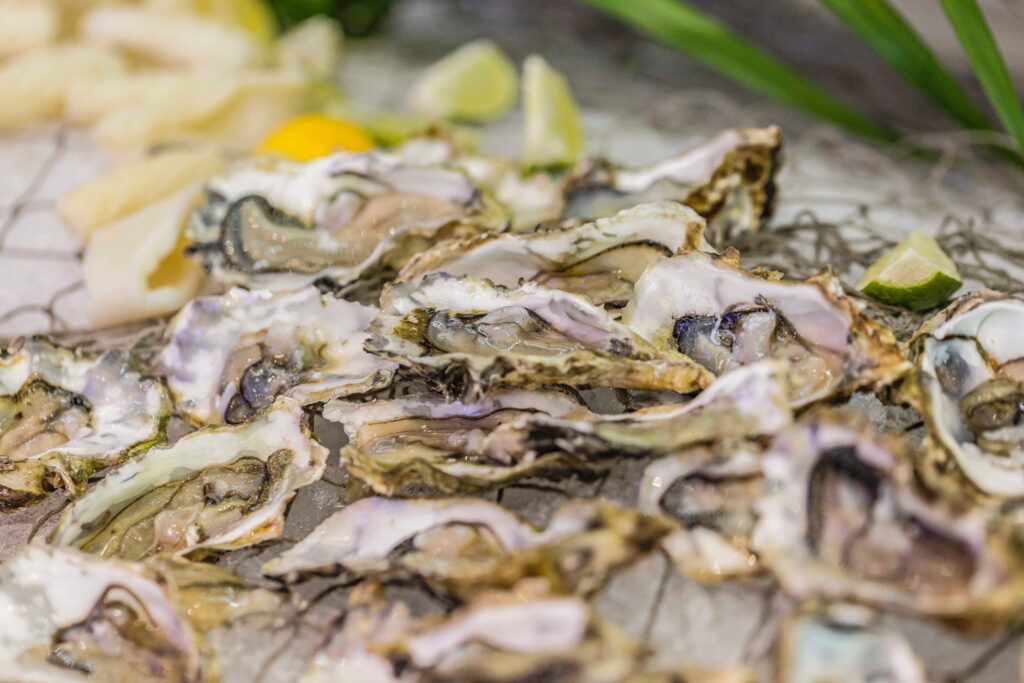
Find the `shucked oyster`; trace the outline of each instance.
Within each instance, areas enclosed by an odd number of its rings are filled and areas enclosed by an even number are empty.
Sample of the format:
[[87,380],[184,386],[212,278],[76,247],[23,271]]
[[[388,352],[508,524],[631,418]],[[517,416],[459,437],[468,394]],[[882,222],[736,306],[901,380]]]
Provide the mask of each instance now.
[[142,377],[126,354],[114,351],[94,357],[35,338],[9,349],[0,349],[0,510],[9,511],[36,502],[63,484],[73,496],[80,492],[91,474],[161,440],[172,408],[165,388],[158,380]]
[[929,433],[925,448],[936,461],[921,468],[924,477],[941,489],[941,484],[931,480],[950,471],[957,472],[985,495],[999,499],[1024,497],[1024,298],[986,290],[964,296],[923,325],[911,341],[910,346],[918,369],[909,396],[926,420]]
[[0,622],[0,663],[5,681],[79,681],[88,676],[97,680],[124,681],[173,681],[194,682],[218,680],[217,669],[202,641],[182,613],[170,589],[157,573],[141,565],[92,557],[70,549],[47,548],[33,545],[24,548],[0,566],[0,611],[5,616]]
[[775,195],[775,175],[780,164],[781,133],[777,127],[726,130],[708,142],[681,155],[641,168],[622,168],[605,161],[584,161],[574,170],[567,184],[566,216],[592,219],[610,214],[638,203],[669,199],[684,203],[705,218],[715,233],[727,234],[734,225],[741,230],[756,230],[772,211]]
[[[541,583],[523,582],[510,592],[489,592],[479,596],[465,607],[447,615],[431,614],[414,621],[401,603],[387,603],[380,588],[373,584],[361,586],[352,593],[346,615],[316,656],[302,683],[360,683],[371,680],[385,683],[403,681],[489,681],[498,682],[560,680],[600,683],[627,680],[630,674],[642,672],[642,647],[602,620],[581,598],[549,595]],[[641,677],[634,680],[661,680]]]
[[681,351],[715,374],[764,358],[784,359],[791,364],[792,402],[796,407],[863,387],[879,388],[897,379],[910,369],[891,332],[863,316],[857,303],[843,295],[839,282],[826,272],[801,282],[776,279],[741,269],[734,259],[694,250],[657,263],[646,270],[636,284],[634,297],[623,312],[623,322],[657,347]]
[[1002,520],[972,506],[961,512],[916,491],[902,442],[873,433],[865,419],[854,413],[818,411],[779,435],[762,460],[767,491],[757,506],[759,517],[753,536],[753,546],[764,564],[773,571],[785,589],[801,598],[848,600],[961,622],[996,623],[1017,612],[1024,597],[1024,579],[1019,552]]
[[494,285],[490,282],[438,273],[416,282],[387,285],[381,298],[381,313],[369,328],[374,334],[367,343],[367,350],[399,363],[410,371],[430,379],[450,395],[474,395],[500,384],[530,388],[562,383],[571,386],[612,387],[690,392],[708,385],[712,377],[708,371],[671,347],[660,351],[584,297],[528,282],[516,290]]
[[376,308],[342,300],[309,287],[294,291],[277,293],[235,288],[222,295],[196,298],[180,311],[167,328],[168,343],[160,355],[160,363],[181,414],[196,425],[244,422],[261,409],[268,407],[278,395],[289,395],[304,405],[384,386],[390,381],[395,365],[363,351],[365,329],[376,314]]
[[521,234],[489,234],[441,243],[413,258],[399,274],[398,282],[414,281],[427,274],[439,272],[489,279],[496,284],[513,287],[524,281],[530,281],[586,296],[596,304],[622,306],[631,298],[635,281],[651,262],[673,255],[678,251],[709,247],[702,239],[704,221],[690,209],[671,202],[658,202],[623,210],[613,216],[578,226]]
[[447,492],[481,489],[510,482],[522,477],[585,470],[587,464],[562,453],[557,446],[549,451],[504,448],[504,444],[491,438],[500,426],[539,414],[575,420],[591,413],[567,392],[552,390],[496,390],[474,402],[448,401],[437,395],[378,400],[367,402],[332,401],[322,409],[325,418],[342,424],[350,442],[341,450],[341,458],[347,470],[379,493],[393,496],[410,483],[421,482]]
[[757,519],[755,507],[764,490],[760,453],[753,445],[738,445],[721,454],[722,449],[695,448],[656,460],[645,469],[640,488],[638,506],[643,512],[666,514],[680,521],[681,527],[662,540],[662,547],[681,572],[700,581],[717,580],[756,573],[761,568],[757,556],[750,547],[750,537]]
[[344,571],[357,576],[378,575],[417,576],[455,595],[469,595],[486,586],[511,586],[525,576],[542,576],[558,591],[589,593],[600,587],[610,571],[650,551],[669,529],[667,521],[596,500],[571,500],[554,513],[544,531],[537,530],[500,505],[476,499],[390,499],[373,497],[361,500],[333,514],[303,540],[264,566],[264,574],[292,579],[304,574]]
[[200,549],[239,549],[280,535],[285,509],[296,490],[317,480],[323,472],[328,451],[317,443],[303,425],[303,413],[296,400],[280,396],[272,406],[250,422],[237,426],[210,427],[185,436],[168,448],[153,449],[114,471],[64,512],[50,539],[54,545],[75,547],[107,557],[138,559],[157,553],[185,554]]
[[927,679],[924,668],[900,633],[881,624],[877,616],[868,609],[851,605],[835,605],[818,613],[810,612],[792,618],[783,626],[781,642],[779,646],[779,674],[777,680],[781,683],[819,683],[823,681],[844,681],[850,683],[869,683],[875,681],[885,681],[889,683],[925,683]]
[[195,213],[189,225],[190,252],[199,256],[208,270],[221,282],[275,289],[291,289],[320,280],[339,287],[400,268],[409,257],[441,239],[503,229],[508,222],[502,207],[482,193],[462,172],[441,166],[420,164],[393,153],[377,150],[360,153],[341,153],[304,163],[265,159],[250,162],[210,181],[207,204]]

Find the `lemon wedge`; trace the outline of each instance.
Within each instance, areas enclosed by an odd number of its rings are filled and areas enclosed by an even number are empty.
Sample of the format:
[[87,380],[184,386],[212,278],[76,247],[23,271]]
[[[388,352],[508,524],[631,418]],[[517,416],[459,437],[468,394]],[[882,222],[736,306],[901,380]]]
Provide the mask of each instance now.
[[514,66],[500,49],[492,41],[478,40],[459,47],[429,68],[414,85],[410,93],[409,107],[412,111],[429,117],[456,119],[470,121],[485,121],[505,114],[514,105],[518,81]]
[[320,114],[307,114],[291,119],[270,133],[258,148],[259,152],[278,155],[299,161],[306,161],[327,155],[340,150],[349,151],[361,151],[373,148],[374,142],[370,135],[360,128],[345,121]]
[[904,240],[872,264],[855,287],[873,299],[917,311],[931,308],[943,302],[963,284],[956,265],[933,238],[919,231],[915,230]]
[[524,135],[522,146],[521,161],[527,167],[571,165],[583,154],[584,140],[578,109],[566,79],[556,71],[540,56],[531,55],[524,61],[523,80]]

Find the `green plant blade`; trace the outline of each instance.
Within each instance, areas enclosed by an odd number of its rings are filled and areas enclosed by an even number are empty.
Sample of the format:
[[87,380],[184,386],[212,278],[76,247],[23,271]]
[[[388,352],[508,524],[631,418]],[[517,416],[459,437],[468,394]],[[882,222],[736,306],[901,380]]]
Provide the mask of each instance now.
[[869,138],[891,141],[899,137],[893,130],[875,122],[834,98],[772,56],[758,49],[717,20],[681,0],[583,0],[589,4],[615,17],[643,33],[687,54],[698,61],[753,90]]
[[969,129],[991,129],[992,123],[963,90],[917,33],[887,0],[820,0],[838,16],[896,71],[949,115]]
[[973,68],[976,75],[1005,129],[1016,141],[1020,150],[1024,150],[1024,114],[1004,60],[986,21],[975,0],[940,0],[943,8]]

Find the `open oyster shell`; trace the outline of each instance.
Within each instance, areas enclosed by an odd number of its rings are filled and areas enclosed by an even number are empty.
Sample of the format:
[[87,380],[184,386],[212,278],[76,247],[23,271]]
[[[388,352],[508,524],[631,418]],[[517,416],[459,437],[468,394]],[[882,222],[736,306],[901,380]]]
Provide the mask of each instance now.
[[612,387],[690,392],[707,386],[713,377],[707,370],[672,348],[657,349],[627,327],[613,320],[607,312],[583,297],[528,282],[516,290],[476,279],[437,273],[414,283],[387,285],[381,298],[381,313],[372,324],[367,350],[397,362],[412,373],[428,378],[449,395],[473,397],[499,384],[530,388],[559,384],[574,386]]
[[509,592],[487,592],[465,607],[448,614],[433,614],[412,620],[403,604],[388,602],[377,584],[365,584],[352,593],[346,614],[316,656],[302,680],[306,683],[333,681],[348,683],[370,680],[383,682],[412,681],[536,681],[549,679],[602,682],[622,681],[642,670],[643,648],[599,617],[582,599],[550,595],[541,583],[524,582]]
[[556,447],[549,451],[508,448],[495,435],[500,426],[541,415],[578,419],[591,414],[577,399],[564,390],[495,390],[475,402],[448,401],[436,395],[377,400],[366,402],[332,401],[323,408],[323,417],[343,425],[350,444],[341,449],[341,458],[347,470],[379,493],[393,496],[411,483],[425,483],[446,492],[470,491],[508,483],[525,476],[552,475],[566,471],[583,472],[589,464],[568,456]]
[[10,511],[39,501],[62,484],[72,496],[80,493],[91,474],[161,440],[172,408],[166,389],[160,381],[142,376],[127,353],[111,351],[101,355],[87,354],[53,344],[41,338],[34,338],[0,351],[0,511]]
[[356,576],[417,576],[447,592],[462,596],[473,594],[485,586],[510,586],[526,576],[543,576],[556,591],[589,594],[601,586],[611,570],[629,563],[653,548],[670,527],[665,520],[594,500],[574,500],[565,504],[555,512],[542,532],[499,505],[477,499],[391,499],[372,497],[361,500],[333,514],[303,540],[264,566],[264,574],[293,580],[306,574],[346,572]]
[[431,273],[444,272],[454,275],[488,279],[496,284],[513,287],[526,280],[586,296],[596,304],[621,307],[631,298],[635,281],[650,263],[672,255],[679,251],[710,247],[703,239],[704,221],[690,209],[672,202],[658,202],[622,210],[613,216],[577,226],[538,231],[525,234],[486,234],[442,243],[414,257],[399,274],[397,282],[411,282]]
[[183,437],[170,447],[153,449],[117,469],[65,510],[50,539],[54,545],[75,547],[107,557],[138,559],[157,553],[186,554],[200,549],[219,550],[245,547],[280,535],[285,509],[296,490],[319,479],[324,470],[327,450],[317,443],[303,424],[303,410],[293,398],[279,397],[271,407],[249,422],[238,426],[209,427]]
[[727,130],[700,146],[678,156],[641,168],[623,168],[603,160],[584,161],[576,167],[567,183],[567,203],[565,214],[570,217],[595,218],[609,215],[638,203],[662,200],[674,200],[689,206],[706,219],[714,234],[727,234],[734,229],[756,230],[772,211],[775,197],[775,175],[780,165],[781,133],[776,127]]
[[918,492],[911,477],[909,455],[900,441],[874,433],[864,418],[855,413],[818,410],[780,434],[762,458],[766,492],[757,507],[758,518],[751,543],[765,565],[776,575],[784,589],[800,598],[846,600],[943,619],[966,626],[982,628],[999,623],[1017,612],[1024,597],[1024,581],[1018,544],[1005,521],[976,507],[954,508]]
[[1024,498],[1024,323],[1024,298],[991,291],[982,291],[963,296],[923,325],[909,343],[917,370],[905,394],[924,417],[928,428],[926,451],[928,458],[919,468],[924,478],[936,489],[963,488],[963,484],[950,481],[951,476],[981,493],[979,497],[996,501]]
[[809,612],[790,618],[782,628],[782,636],[779,648],[779,674],[776,680],[782,683],[817,683],[823,681],[843,681],[854,682],[885,681],[892,683],[924,683],[928,680],[923,667],[902,634],[881,624],[877,615],[865,608],[852,605],[834,605],[817,612]]
[[699,447],[655,460],[645,469],[639,492],[638,509],[651,514],[665,514],[679,521],[681,527],[662,540],[662,548],[683,574],[700,581],[713,581],[750,575],[761,569],[756,553],[750,548],[750,537],[757,519],[756,504],[765,491],[759,449],[752,444],[740,444],[727,449]]
[[365,392],[389,384],[395,365],[363,351],[366,328],[377,313],[377,308],[342,300],[309,286],[296,291],[275,293],[269,291],[234,288],[222,295],[201,297],[190,302],[171,322],[166,330],[167,344],[158,357],[180,414],[194,424],[241,423],[271,404],[278,395],[292,396],[304,405],[355,393]]
[[192,242],[189,250],[219,282],[271,289],[291,289],[318,281],[338,288],[396,271],[412,256],[438,240],[505,228],[508,220],[505,210],[460,171],[440,165],[423,164],[397,153],[375,150],[359,153],[341,153],[304,163],[265,158],[245,163],[209,182],[207,204],[195,212],[186,231]]
[[734,367],[765,358],[784,359],[791,364],[792,404],[799,406],[862,388],[878,389],[902,377],[910,368],[891,332],[860,314],[861,305],[842,294],[840,282],[826,271],[804,281],[788,281],[741,269],[734,257],[725,257],[694,250],[651,265],[636,283],[634,296],[624,311],[622,321],[660,349],[679,350],[716,375]]
[[29,545],[0,565],[0,611],[5,615],[0,625],[0,659],[4,679],[22,681],[80,681],[85,673],[102,680],[141,681],[217,681],[218,669],[200,636],[185,617],[172,590],[158,573],[140,564],[100,559],[74,550]]

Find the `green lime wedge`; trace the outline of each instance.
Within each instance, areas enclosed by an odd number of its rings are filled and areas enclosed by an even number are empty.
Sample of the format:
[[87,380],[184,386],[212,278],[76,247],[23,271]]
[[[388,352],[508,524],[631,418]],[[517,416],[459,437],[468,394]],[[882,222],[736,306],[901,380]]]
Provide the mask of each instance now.
[[916,311],[928,309],[942,303],[963,284],[956,265],[933,238],[919,231],[915,230],[904,240],[870,266],[855,287],[866,295],[881,302],[900,306]]
[[484,121],[506,114],[515,102],[518,80],[514,65],[494,43],[486,40],[478,40],[461,46],[430,67],[415,84],[410,92],[409,106],[412,111],[429,117],[456,119],[470,121]]
[[521,161],[525,167],[543,167],[569,165],[575,162],[583,154],[584,140],[578,109],[566,79],[548,65],[542,57],[532,54],[524,61],[523,78],[524,136],[522,146]]

